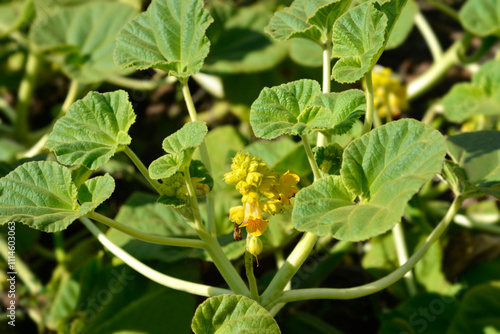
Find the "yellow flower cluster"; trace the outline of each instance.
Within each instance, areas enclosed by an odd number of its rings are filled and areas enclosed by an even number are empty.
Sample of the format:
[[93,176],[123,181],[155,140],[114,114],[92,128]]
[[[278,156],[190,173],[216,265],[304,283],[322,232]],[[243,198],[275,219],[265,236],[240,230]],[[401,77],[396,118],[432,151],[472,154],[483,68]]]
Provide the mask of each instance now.
[[[249,153],[238,152],[232,160],[231,172],[226,174],[223,179],[228,184],[235,185],[237,190],[242,194],[242,205],[231,208],[229,214],[230,220],[240,227],[246,227],[247,233],[254,237],[259,237],[266,231],[268,220],[262,219],[263,212],[273,215],[278,214],[283,212],[285,206],[291,205],[290,200],[298,191],[294,186],[298,183],[300,179],[298,175],[287,172],[282,175],[268,168],[267,164],[259,158],[251,156]],[[250,250],[259,250],[258,253],[262,250],[261,247],[246,247]],[[258,255],[256,251],[251,253],[255,256]]]
[[406,86],[400,82],[396,75],[393,74],[391,69],[380,66],[375,66],[372,75],[372,79],[374,91],[374,105],[380,116],[381,117],[387,117],[389,109],[392,113],[392,116],[396,117],[400,115],[402,111],[406,110],[408,107],[408,103],[406,97]]

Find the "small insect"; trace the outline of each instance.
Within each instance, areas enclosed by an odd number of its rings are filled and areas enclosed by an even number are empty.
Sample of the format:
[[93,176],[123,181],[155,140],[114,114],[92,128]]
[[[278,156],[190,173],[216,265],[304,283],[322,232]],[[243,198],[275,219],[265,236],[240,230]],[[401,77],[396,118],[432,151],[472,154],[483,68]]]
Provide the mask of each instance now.
[[242,240],[243,236],[238,224],[236,223],[235,222],[234,232],[233,236],[236,241]]

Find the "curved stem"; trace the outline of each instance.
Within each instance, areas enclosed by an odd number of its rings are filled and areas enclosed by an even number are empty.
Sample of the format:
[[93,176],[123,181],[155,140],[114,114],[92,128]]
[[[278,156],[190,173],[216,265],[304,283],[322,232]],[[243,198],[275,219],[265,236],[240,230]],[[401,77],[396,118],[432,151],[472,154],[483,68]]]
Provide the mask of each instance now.
[[125,88],[135,90],[148,91],[153,90],[163,85],[167,85],[175,83],[177,80],[177,78],[173,76],[170,76],[166,78],[162,78],[155,80],[154,79],[148,80],[141,80],[127,77],[119,76],[112,76],[108,78],[107,77],[106,81],[112,84]]
[[82,217],[80,220],[98,240],[101,244],[117,257],[132,268],[141,274],[155,282],[167,287],[197,295],[208,297],[223,294],[233,294],[233,292],[229,290],[205,285],[191,282],[175,278],[161,273],[153,269],[139,261],[126,252],[121,248],[117,246],[108,239],[105,234],[100,231],[88,218]]
[[443,51],[441,45],[434,32],[432,28],[421,12],[419,11],[415,17],[415,23],[427,44],[434,60],[435,61],[439,61],[443,55]]
[[432,5],[437,9],[441,11],[457,21],[460,21],[458,13],[451,7],[445,3],[441,0],[423,0],[426,2]]
[[157,181],[150,178],[148,170],[142,162],[135,153],[131,150],[129,146],[125,146],[124,151],[136,166],[141,173],[146,179],[161,196],[163,193],[161,188],[161,184]]
[[157,236],[142,232],[131,228],[112,219],[100,214],[95,212],[91,212],[86,215],[87,217],[97,221],[110,227],[114,228],[135,238],[147,242],[157,244],[183,247],[202,248],[202,249],[206,248],[206,243],[201,240],[193,239],[170,237]]
[[61,115],[64,115],[75,101],[78,96],[80,86],[78,81],[76,80],[72,80],[70,84],[70,87],[67,94],[64,102],[61,108]]
[[[215,208],[214,204],[215,200],[214,192],[210,191],[207,195],[207,227],[210,234],[214,236],[216,235]],[[182,83],[182,91],[189,114],[192,122],[198,120],[196,109],[188,86],[187,81]],[[212,173],[211,163],[205,141],[203,141],[199,148],[202,162],[208,170],[209,174],[213,176]]]
[[[323,46],[323,74],[322,92],[326,94],[326,93],[330,93],[331,89],[331,63],[332,43],[329,37],[327,41]],[[318,133],[317,142],[317,146],[325,146],[325,137],[322,133]]]
[[314,180],[319,180],[322,176],[318,166],[316,162],[310,145],[306,135],[302,135],[304,136],[301,136],[306,153],[307,156],[313,172],[314,178]]
[[[408,254],[402,222],[398,222],[394,227],[392,231],[399,265],[401,266],[408,261]],[[411,268],[404,276],[404,280],[408,291],[410,296],[415,296],[417,293],[417,288],[415,283],[413,274]]]
[[267,304],[262,304],[269,309],[273,304],[303,300],[316,299],[353,299],[369,295],[382,290],[393,284],[404,276],[407,272],[413,268],[416,264],[425,254],[432,245],[444,232],[461,206],[462,198],[459,197],[454,200],[445,216],[417,251],[410,257],[406,263],[390,274],[376,281],[361,286],[343,289],[323,288],[301,289],[286,291],[271,304],[269,299]]
[[36,81],[41,64],[41,56],[30,51],[27,58],[26,69],[19,87],[17,108],[17,114],[15,126],[17,139],[22,142],[26,140],[27,135],[29,128],[28,115],[29,117],[29,109],[36,83]]
[[373,89],[372,76],[372,72],[370,69],[364,76],[366,88],[365,92],[366,94],[367,109],[366,112],[363,133],[364,134],[370,131],[372,127],[373,118],[374,110],[374,98]]
[[468,217],[464,215],[459,215],[457,214],[454,218],[454,223],[463,227],[475,229],[491,233],[500,234],[500,226],[496,224],[483,223],[474,221],[472,220]]
[[248,281],[250,289],[250,297],[255,300],[259,302],[259,298],[257,282],[254,274],[253,265],[253,256],[247,251],[245,251],[245,264],[246,274]]
[[15,124],[16,120],[16,112],[4,98],[0,97],[0,110],[9,121],[10,122],[13,124]]

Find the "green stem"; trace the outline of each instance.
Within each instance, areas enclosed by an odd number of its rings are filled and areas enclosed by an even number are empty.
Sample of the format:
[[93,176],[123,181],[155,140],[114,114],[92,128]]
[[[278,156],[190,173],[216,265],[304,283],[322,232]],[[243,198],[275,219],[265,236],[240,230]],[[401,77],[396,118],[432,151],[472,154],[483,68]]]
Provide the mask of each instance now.
[[[331,92],[331,63],[332,43],[330,38],[328,38],[326,43],[324,43],[323,48],[323,79],[322,92],[326,94]],[[323,134],[318,132],[317,142],[317,146],[324,146],[326,138]]]
[[64,247],[64,241],[63,237],[62,232],[58,232],[53,234],[54,250],[55,255],[57,263],[60,265],[64,268],[65,268],[66,253]]
[[184,171],[186,185],[188,192],[189,200],[189,204],[192,210],[195,222],[195,227],[200,235],[206,232],[205,226],[203,224],[199,208],[197,199],[190,175],[189,167],[186,167]]
[[141,274],[155,282],[167,287],[197,295],[208,297],[223,294],[233,294],[233,291],[191,282],[175,278],[161,273],[151,268],[130,255],[121,248],[117,246],[108,239],[105,234],[100,231],[88,218],[82,217],[80,220],[98,240],[99,242],[113,254],[129,266]]
[[318,166],[316,162],[310,145],[306,135],[302,135],[304,136],[301,136],[306,153],[307,156],[313,172],[314,178],[314,180],[319,180],[322,176]]
[[120,76],[113,76],[106,79],[106,81],[112,84],[125,88],[134,90],[147,91],[153,90],[163,85],[167,85],[175,83],[177,80],[177,78],[173,76],[170,76],[166,78],[161,78],[156,80],[152,79],[153,80],[141,80]]
[[393,284],[404,276],[408,271],[412,269],[425,254],[430,247],[436,242],[445,231],[460,207],[463,199],[459,197],[454,200],[445,216],[416,252],[410,257],[406,263],[390,274],[376,281],[357,287],[339,289],[327,288],[321,288],[301,289],[286,291],[278,298],[274,301],[267,299],[267,304],[262,303],[264,307],[271,308],[273,304],[303,300],[318,299],[354,299],[372,294],[382,290]]
[[15,124],[16,120],[16,112],[5,99],[0,97],[0,109],[3,113],[6,118],[13,124]]
[[[395,244],[396,251],[399,264],[401,266],[408,261],[408,254],[407,249],[403,227],[401,222],[397,223],[392,230]],[[417,288],[414,279],[413,274],[411,268],[404,276],[404,280],[408,291],[410,296],[415,296],[417,293]]]
[[426,2],[432,5],[439,10],[446,14],[452,18],[457,21],[460,21],[458,13],[453,8],[449,6],[441,0],[423,0]]
[[421,12],[419,11],[415,17],[415,23],[427,44],[435,62],[440,60],[443,55],[443,51],[441,45],[434,32],[432,28]]
[[120,231],[140,240],[151,243],[165,245],[183,247],[202,248],[202,249],[206,248],[206,243],[200,240],[196,239],[179,238],[171,237],[156,236],[133,229],[112,219],[100,214],[95,212],[92,212],[85,215],[89,218],[97,221],[110,227]]
[[[14,258],[15,256],[14,272],[17,272],[17,274],[24,283],[32,295],[35,296],[39,295],[43,289],[43,285],[38,279],[31,271],[18,255],[15,251]],[[9,262],[9,252],[10,252],[8,244],[5,239],[5,235],[0,238],[0,253],[4,258],[6,262]]]
[[76,80],[72,80],[70,84],[70,86],[68,92],[61,108],[61,116],[63,116],[69,109],[73,103],[74,103],[78,96],[80,86],[78,81]]
[[434,62],[430,68],[415,80],[409,83],[407,90],[407,99],[410,101],[420,96],[436,84],[447,72],[451,67],[459,63],[459,58],[458,53],[463,47],[465,45],[469,43],[471,36],[467,32],[462,39],[454,43],[443,55],[438,61]]
[[129,146],[125,146],[124,151],[136,166],[141,173],[146,179],[161,196],[163,193],[161,189],[161,184],[157,181],[150,178],[148,170],[142,162],[135,153],[131,150]]
[[[210,191],[207,195],[207,227],[210,234],[214,236],[216,235],[215,208],[215,196],[213,191]],[[194,105],[187,81],[182,83],[182,91],[185,101],[190,117],[193,122],[198,120],[196,109]],[[203,163],[207,169],[210,175],[212,175],[212,170],[211,163],[205,141],[203,141],[199,148],[200,150],[201,159]]]
[[245,264],[246,274],[248,281],[250,289],[250,297],[255,300],[259,302],[259,298],[257,282],[254,274],[253,265],[253,255],[252,255],[247,251],[245,251]]
[[307,231],[297,245],[288,257],[286,261],[274,277],[271,282],[262,295],[262,305],[268,305],[273,301],[281,294],[288,283],[299,269],[309,255],[315,244],[318,238],[317,236]]
[[454,222],[459,225],[464,227],[469,228],[475,229],[487,232],[496,234],[500,234],[500,226],[495,224],[483,223],[474,221],[468,217],[464,215],[456,215],[454,218]]
[[372,72],[370,69],[364,76],[366,89],[365,91],[366,95],[367,107],[364,124],[363,133],[364,134],[370,131],[372,127],[373,116],[374,112],[374,98],[373,89],[372,76]]
[[36,80],[40,69],[41,61],[40,55],[30,52],[28,55],[25,72],[19,87],[17,108],[17,114],[15,126],[17,139],[23,143],[26,139],[29,128],[29,123],[28,119],[29,115],[29,109],[36,83]]

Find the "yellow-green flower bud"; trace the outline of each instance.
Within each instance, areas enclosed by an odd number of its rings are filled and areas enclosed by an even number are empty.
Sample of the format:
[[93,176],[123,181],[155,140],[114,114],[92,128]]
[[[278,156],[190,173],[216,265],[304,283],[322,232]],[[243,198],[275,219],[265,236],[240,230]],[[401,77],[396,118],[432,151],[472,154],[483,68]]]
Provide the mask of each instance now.
[[246,248],[248,252],[257,258],[258,255],[261,254],[262,250],[263,250],[263,246],[262,242],[259,237],[251,236],[250,234],[250,236],[247,240]]

